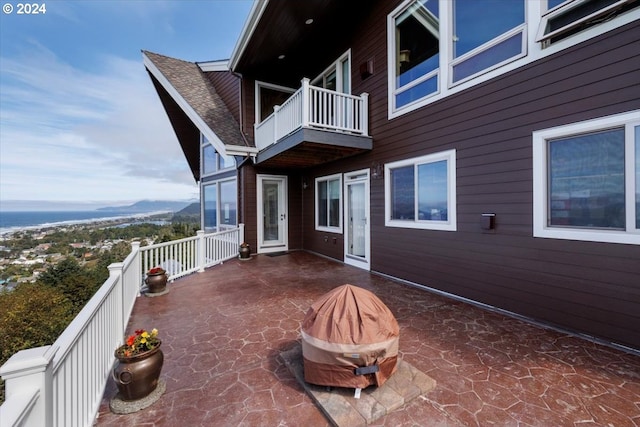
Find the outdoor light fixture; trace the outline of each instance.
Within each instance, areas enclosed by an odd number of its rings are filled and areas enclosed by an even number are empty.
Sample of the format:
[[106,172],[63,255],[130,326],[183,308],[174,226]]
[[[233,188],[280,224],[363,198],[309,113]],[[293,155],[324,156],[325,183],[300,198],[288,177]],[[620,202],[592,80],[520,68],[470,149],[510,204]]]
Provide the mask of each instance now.
[[407,49],[403,50],[400,50],[399,55],[399,60],[401,64],[409,63],[410,61],[410,55],[411,51]]

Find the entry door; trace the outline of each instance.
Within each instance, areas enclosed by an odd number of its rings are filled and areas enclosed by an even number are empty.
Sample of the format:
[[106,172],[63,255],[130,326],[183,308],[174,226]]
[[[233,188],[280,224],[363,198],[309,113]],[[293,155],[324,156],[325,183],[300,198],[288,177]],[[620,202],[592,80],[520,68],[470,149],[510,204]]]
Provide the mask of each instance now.
[[346,226],[345,231],[345,263],[351,265],[368,270],[370,269],[370,232],[369,209],[369,170],[352,172],[345,175],[344,193],[346,198],[345,209]]
[[286,196],[287,192],[287,176],[258,175],[257,178],[258,189],[257,194],[258,218],[258,253],[264,253],[288,250],[288,225]]

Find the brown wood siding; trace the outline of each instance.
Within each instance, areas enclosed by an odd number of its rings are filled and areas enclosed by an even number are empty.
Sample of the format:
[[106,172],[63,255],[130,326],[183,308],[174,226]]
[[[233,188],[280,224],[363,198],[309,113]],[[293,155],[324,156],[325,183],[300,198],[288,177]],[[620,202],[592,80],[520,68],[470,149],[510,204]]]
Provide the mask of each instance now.
[[[387,120],[386,15],[397,5],[381,1],[358,32],[359,37],[351,42],[353,94],[370,93],[370,127],[374,148],[371,153],[336,162],[305,172],[305,179],[310,187],[304,193],[304,248],[338,259],[343,257],[342,236],[314,231],[314,177],[367,168],[376,162],[381,164],[455,148],[457,152],[457,232],[447,232],[384,227],[384,180],[371,180],[371,236],[372,270],[437,289],[564,328],[640,349],[640,246],[537,238],[532,237],[533,219],[532,132],[544,129],[640,108],[640,22],[635,22],[394,119]],[[496,229],[489,232],[481,230],[480,219],[483,212],[496,213]],[[374,74],[363,81],[358,74],[358,65],[371,57],[374,61]]]
[[228,72],[209,72],[205,74],[214,85],[216,91],[220,96],[230,112],[238,123],[241,123],[240,110],[240,79],[232,73],[227,71]]

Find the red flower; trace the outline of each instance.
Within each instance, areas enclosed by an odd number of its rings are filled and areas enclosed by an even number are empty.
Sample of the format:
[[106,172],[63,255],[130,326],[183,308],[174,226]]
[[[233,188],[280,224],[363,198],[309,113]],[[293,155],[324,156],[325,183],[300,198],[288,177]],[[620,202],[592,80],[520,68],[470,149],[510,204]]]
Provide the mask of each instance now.
[[135,341],[136,336],[134,335],[132,335],[128,337],[127,341],[127,345],[132,347]]

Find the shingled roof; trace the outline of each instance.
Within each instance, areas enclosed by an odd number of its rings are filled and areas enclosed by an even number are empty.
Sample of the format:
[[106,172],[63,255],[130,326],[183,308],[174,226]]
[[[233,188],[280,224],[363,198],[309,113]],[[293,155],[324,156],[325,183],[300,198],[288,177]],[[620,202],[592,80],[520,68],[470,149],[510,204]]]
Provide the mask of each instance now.
[[[165,109],[196,180],[199,180],[199,151],[200,143],[199,136],[200,132],[207,134],[207,129],[198,129],[203,123],[224,145],[237,146],[249,146],[241,133],[239,125],[227,107],[211,82],[197,64],[173,58],[147,51],[143,51],[144,55],[162,75],[166,82],[161,82],[155,70],[147,69]],[[201,123],[194,123],[193,112],[201,119]],[[194,111],[188,111],[185,107],[185,103]],[[167,81],[172,88],[164,87]]]

